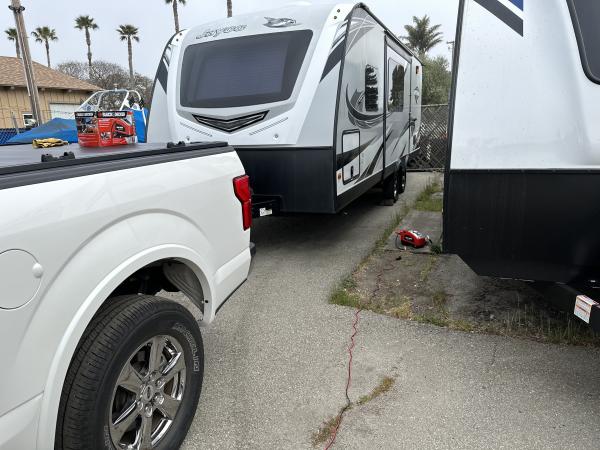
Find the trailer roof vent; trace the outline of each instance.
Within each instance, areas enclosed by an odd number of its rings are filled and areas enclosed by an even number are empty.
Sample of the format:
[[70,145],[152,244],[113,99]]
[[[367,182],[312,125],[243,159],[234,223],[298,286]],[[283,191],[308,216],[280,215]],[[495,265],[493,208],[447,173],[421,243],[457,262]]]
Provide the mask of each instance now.
[[266,117],[268,111],[259,113],[230,119],[221,119],[194,115],[194,117],[200,124],[226,132],[231,133],[261,121]]

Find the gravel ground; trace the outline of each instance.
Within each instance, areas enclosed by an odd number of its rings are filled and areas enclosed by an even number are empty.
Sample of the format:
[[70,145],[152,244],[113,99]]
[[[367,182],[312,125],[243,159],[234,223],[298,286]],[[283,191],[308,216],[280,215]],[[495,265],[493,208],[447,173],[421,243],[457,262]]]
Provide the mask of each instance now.
[[[395,207],[380,207],[375,194],[366,195],[338,216],[267,218],[256,222],[252,238],[258,249],[251,278],[222,309],[214,325],[203,332],[206,357],[204,387],[195,419],[182,449],[311,448],[311,437],[324,420],[335,414],[345,403],[344,390],[347,366],[347,348],[354,310],[326,303],[331,290],[369,253],[391,219],[426,186],[429,174],[410,174],[407,192]],[[453,332],[364,312],[359,328],[351,393],[352,400],[369,393],[386,375],[398,378],[393,390],[346,415],[335,448],[596,448],[600,435],[599,406],[600,383],[599,351],[546,345],[505,338]]]

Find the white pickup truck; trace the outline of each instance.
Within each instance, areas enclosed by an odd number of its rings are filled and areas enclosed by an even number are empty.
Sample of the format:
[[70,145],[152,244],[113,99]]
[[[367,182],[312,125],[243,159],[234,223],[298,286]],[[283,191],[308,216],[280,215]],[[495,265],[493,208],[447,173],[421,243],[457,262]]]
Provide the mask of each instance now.
[[250,270],[252,247],[250,243],[251,206],[248,179],[234,149],[223,143],[177,145],[147,145],[88,151],[73,145],[48,151],[22,146],[0,148],[0,449],[174,449],[180,446],[195,414],[203,378],[203,343],[195,316],[179,304],[156,296],[160,291],[182,291],[201,311],[200,325],[212,322],[218,309],[246,279]]

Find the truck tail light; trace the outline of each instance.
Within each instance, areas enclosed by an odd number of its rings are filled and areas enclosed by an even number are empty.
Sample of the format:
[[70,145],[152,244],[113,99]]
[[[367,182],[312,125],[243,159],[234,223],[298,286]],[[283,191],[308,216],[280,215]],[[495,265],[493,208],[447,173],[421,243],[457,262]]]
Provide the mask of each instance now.
[[252,206],[251,193],[249,179],[248,175],[243,175],[233,179],[234,192],[237,198],[240,202],[242,206],[243,229],[247,230],[251,227],[252,219]]

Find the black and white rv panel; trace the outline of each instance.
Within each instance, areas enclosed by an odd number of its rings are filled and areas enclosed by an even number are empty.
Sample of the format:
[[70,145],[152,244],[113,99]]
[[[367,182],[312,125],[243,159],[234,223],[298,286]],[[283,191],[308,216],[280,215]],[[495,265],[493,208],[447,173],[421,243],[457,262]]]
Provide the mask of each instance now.
[[376,184],[383,183],[386,196],[393,201],[404,188],[406,160],[418,141],[421,117],[422,64],[363,4],[317,5],[302,3],[267,12],[240,16],[196,27],[176,34],[167,46],[157,73],[149,125],[149,140],[154,141],[202,141],[225,140],[235,147],[251,179],[255,200],[275,202],[280,212],[335,213]]
[[600,2],[595,0],[461,0],[455,60],[454,88],[450,124],[451,152],[446,179],[444,246],[446,251],[458,254],[480,275],[566,283],[577,283],[600,279],[600,26]]

